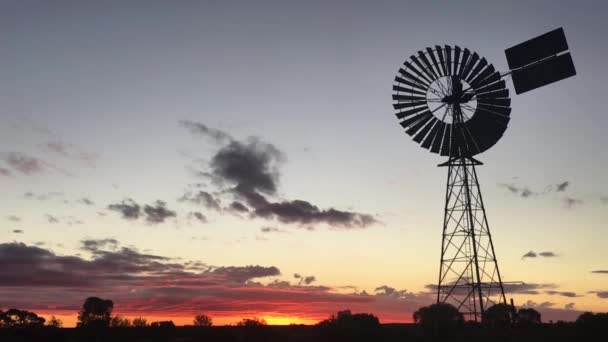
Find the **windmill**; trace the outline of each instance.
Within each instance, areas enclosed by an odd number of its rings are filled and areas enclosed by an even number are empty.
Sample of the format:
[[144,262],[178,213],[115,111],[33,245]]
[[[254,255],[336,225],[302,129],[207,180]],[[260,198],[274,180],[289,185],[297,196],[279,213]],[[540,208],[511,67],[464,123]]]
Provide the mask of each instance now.
[[449,157],[447,161],[439,165],[448,168],[439,275],[437,286],[437,302],[454,304],[469,320],[481,321],[486,308],[498,303],[506,304],[505,290],[500,272],[475,167],[483,164],[474,157],[490,148],[502,137],[510,120],[511,102],[504,78],[511,76],[516,94],[520,94],[575,75],[575,70],[563,30],[559,28],[505,50],[509,71],[501,73],[476,53],[458,46],[436,46],[427,48],[410,57],[399,70],[393,86],[393,106],[400,124],[408,135],[422,147],[442,156]]

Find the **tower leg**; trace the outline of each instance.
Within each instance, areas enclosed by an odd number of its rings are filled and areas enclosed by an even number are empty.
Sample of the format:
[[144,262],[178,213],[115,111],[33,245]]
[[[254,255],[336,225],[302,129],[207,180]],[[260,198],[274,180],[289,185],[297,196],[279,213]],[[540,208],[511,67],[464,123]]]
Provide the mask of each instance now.
[[441,166],[448,166],[442,245],[437,296],[437,303],[448,303],[454,305],[468,320],[481,321],[485,310],[492,305],[500,303],[506,304],[506,299],[479,185],[475,166],[482,164],[471,157],[460,157],[449,161]]

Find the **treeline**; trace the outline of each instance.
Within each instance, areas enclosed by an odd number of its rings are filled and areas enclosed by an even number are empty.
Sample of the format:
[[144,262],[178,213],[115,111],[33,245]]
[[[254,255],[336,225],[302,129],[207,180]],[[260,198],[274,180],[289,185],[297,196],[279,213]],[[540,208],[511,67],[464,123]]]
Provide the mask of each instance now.
[[89,296],[78,314],[77,329],[40,329],[44,327],[59,328],[63,323],[53,316],[47,321],[35,313],[24,310],[12,309],[0,312],[0,327],[9,329],[0,329],[0,340],[12,341],[16,336],[18,341],[86,341],[90,340],[113,341],[151,341],[176,339],[186,341],[208,340],[223,341],[279,341],[288,340],[311,341],[423,341],[427,340],[458,341],[514,340],[529,341],[570,341],[584,335],[587,341],[608,340],[608,313],[582,313],[575,322],[559,322],[552,324],[542,324],[541,313],[531,308],[518,309],[510,305],[498,304],[486,310],[480,323],[465,321],[463,315],[454,307],[448,304],[435,304],[421,308],[413,314],[414,324],[381,324],[375,315],[368,313],[353,313],[348,310],[340,311],[313,326],[294,325],[284,327],[268,326],[264,320],[256,318],[244,318],[235,325],[214,327],[212,318],[202,313],[194,316],[191,326],[177,328],[172,321],[148,322],[146,318],[138,317],[131,320],[120,315],[112,315],[114,304],[111,300]]

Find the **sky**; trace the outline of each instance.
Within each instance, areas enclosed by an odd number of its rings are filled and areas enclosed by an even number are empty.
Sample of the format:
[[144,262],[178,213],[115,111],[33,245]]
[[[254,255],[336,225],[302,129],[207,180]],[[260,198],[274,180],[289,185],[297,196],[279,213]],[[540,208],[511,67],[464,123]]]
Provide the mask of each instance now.
[[207,313],[218,324],[230,324],[244,317],[261,317],[274,324],[314,323],[342,309],[374,313],[383,322],[408,322],[416,308],[432,303],[439,263],[446,169],[435,167],[446,160],[412,143],[394,118],[391,96],[392,81],[401,64],[420,49],[438,44],[458,45],[476,51],[500,70],[508,70],[504,49],[556,28],[564,27],[578,75],[518,96],[508,81],[513,108],[507,132],[493,148],[477,156],[484,164],[477,169],[503,280],[526,284],[508,288],[507,299],[542,312],[544,320],[574,319],[583,311],[608,311],[608,229],[608,186],[603,180],[608,164],[608,120],[602,103],[608,76],[603,60],[608,50],[601,40],[608,32],[603,1],[458,1],[373,1],[56,1],[2,0],[0,10],[0,308],[16,307],[62,318],[67,326],[75,324],[76,313],[88,295],[112,299],[117,314],[171,320],[188,325],[196,313]]

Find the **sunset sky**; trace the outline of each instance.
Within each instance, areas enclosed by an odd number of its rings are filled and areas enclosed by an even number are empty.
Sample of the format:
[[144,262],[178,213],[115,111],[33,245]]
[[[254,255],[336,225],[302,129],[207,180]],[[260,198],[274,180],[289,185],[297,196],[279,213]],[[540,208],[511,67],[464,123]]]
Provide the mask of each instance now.
[[433,303],[432,286],[437,281],[447,169],[435,167],[446,160],[414,144],[399,126],[392,109],[391,85],[399,66],[416,51],[437,44],[456,44],[480,53],[499,70],[508,70],[504,49],[559,27],[564,28],[577,71],[577,76],[518,96],[509,83],[513,110],[508,129],[496,146],[477,157],[485,164],[477,169],[503,280],[525,282],[506,289],[517,306],[536,307],[546,320],[574,319],[583,311],[608,311],[608,149],[608,116],[605,109],[608,47],[604,43],[608,30],[605,1],[294,1],[55,1],[3,0],[0,9],[0,309],[15,307],[61,317],[68,326],[75,324],[77,312],[88,295],[114,300],[116,314],[189,324],[196,313],[210,314],[216,324],[231,324],[245,317],[259,316],[274,324],[314,323],[342,309],[376,314],[382,322],[408,322],[416,308]]

